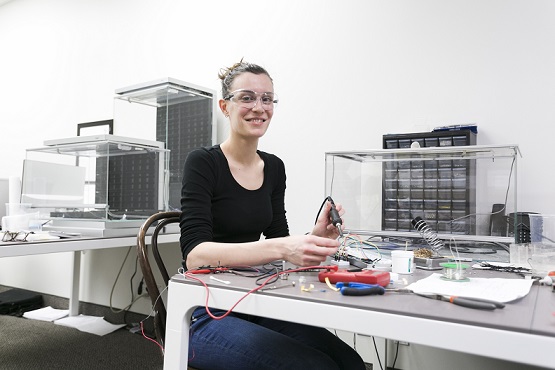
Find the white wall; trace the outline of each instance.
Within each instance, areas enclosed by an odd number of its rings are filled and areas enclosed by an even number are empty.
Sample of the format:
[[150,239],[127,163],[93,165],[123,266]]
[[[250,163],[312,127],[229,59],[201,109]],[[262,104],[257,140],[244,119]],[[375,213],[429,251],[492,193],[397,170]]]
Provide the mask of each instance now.
[[[380,149],[382,134],[427,131],[438,125],[477,123],[479,144],[519,144],[522,152],[518,170],[519,210],[555,213],[550,145],[555,115],[555,3],[549,0],[405,0],[395,1],[361,0],[204,1],[166,0],[15,0],[0,6],[0,155],[0,177],[19,176],[26,148],[39,147],[45,139],[75,136],[77,123],[113,118],[114,89],[163,77],[171,77],[219,90],[217,72],[242,58],[265,66],[272,74],[280,101],[269,132],[261,143],[261,149],[277,154],[286,162],[288,177],[287,208],[292,233],[309,231],[324,195],[324,153],[329,150]],[[69,289],[70,258],[63,254],[47,256],[14,258],[0,260],[0,283],[67,297]],[[125,250],[88,253],[84,259],[81,300],[107,305],[112,283]],[[118,288],[125,292],[135,264],[132,257],[125,267]],[[115,134],[140,137],[140,127],[120,127],[115,123]],[[119,308],[128,304],[123,292],[114,299]],[[226,133],[224,119],[219,115],[220,142]],[[27,274],[40,272],[40,279]],[[139,310],[148,310],[146,302]]]

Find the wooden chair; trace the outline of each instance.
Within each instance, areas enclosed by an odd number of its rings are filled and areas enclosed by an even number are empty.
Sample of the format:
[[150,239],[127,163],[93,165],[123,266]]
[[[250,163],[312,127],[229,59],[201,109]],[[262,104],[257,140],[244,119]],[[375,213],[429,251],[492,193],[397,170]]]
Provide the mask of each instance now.
[[142,272],[148,293],[152,303],[154,312],[154,328],[157,341],[164,347],[166,324],[166,316],[167,316],[165,304],[160,296],[160,292],[149,260],[148,249],[145,241],[148,230],[155,224],[155,227],[151,239],[152,254],[155,260],[163,281],[167,288],[170,278],[164,263],[158,249],[158,236],[165,226],[172,223],[178,223],[181,212],[177,211],[166,211],[154,214],[147,219],[140,228],[138,233],[137,240],[138,256]]

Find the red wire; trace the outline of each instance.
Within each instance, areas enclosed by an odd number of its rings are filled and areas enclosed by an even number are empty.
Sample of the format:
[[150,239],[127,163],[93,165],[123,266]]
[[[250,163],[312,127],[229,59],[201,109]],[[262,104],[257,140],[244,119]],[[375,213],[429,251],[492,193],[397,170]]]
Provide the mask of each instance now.
[[144,328],[143,321],[141,321],[140,324],[141,328],[141,332],[142,336],[150,341],[154,342],[155,344],[159,346],[159,347],[162,351],[163,355],[164,353],[164,349],[162,345],[155,340],[147,336],[146,335],[144,332]]
[[201,283],[206,289],[207,293],[205,303],[205,308],[207,313],[212,319],[216,320],[220,320],[229,315],[238,304],[245,298],[252,293],[257,291],[261,289],[273,279],[279,276],[279,275],[316,269],[336,269],[337,266],[319,266],[313,266],[305,267],[278,272],[277,274],[270,275],[261,285],[254,288],[249,291],[244,295],[229,309],[223,314],[219,316],[214,315],[210,310],[208,306],[210,291],[208,285],[201,279],[195,276],[192,273],[186,272],[182,275],[187,278],[190,278]]
[[[338,266],[312,266],[300,268],[279,272],[276,274],[271,275],[259,286],[249,291],[234,304],[227,312],[220,316],[215,315],[209,310],[208,303],[210,292],[208,285],[201,279],[196,277],[193,272],[187,272],[183,273],[184,277],[193,279],[199,282],[206,288],[207,294],[205,302],[205,307],[206,311],[211,318],[216,320],[220,320],[229,315],[238,304],[245,298],[252,293],[261,289],[267,285],[272,279],[276,278],[280,275],[295,272],[299,272],[308,270],[319,269],[336,269]],[[148,340],[156,344],[161,350],[164,355],[164,347],[160,343],[153,339],[147,336],[144,331],[144,325],[143,321],[140,322],[141,332],[142,336]],[[192,355],[194,359],[194,349]],[[224,272],[221,270],[217,271],[218,272]]]

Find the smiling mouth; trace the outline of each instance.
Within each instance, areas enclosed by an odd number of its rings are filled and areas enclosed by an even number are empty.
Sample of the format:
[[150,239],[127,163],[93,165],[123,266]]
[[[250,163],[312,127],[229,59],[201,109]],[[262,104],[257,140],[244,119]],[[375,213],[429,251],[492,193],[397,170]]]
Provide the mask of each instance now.
[[266,122],[266,119],[258,118],[252,118],[254,119],[249,119],[246,121],[253,123],[262,123]]

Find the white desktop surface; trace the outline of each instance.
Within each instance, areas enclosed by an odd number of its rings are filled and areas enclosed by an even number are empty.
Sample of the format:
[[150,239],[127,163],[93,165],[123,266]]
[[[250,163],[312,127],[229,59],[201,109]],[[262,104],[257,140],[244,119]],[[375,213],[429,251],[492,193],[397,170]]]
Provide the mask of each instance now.
[[[390,339],[544,367],[554,367],[554,361],[550,351],[555,345],[555,318],[551,313],[555,308],[555,294],[547,287],[533,286],[529,295],[514,303],[507,304],[505,308],[492,311],[475,310],[412,295],[388,294],[383,296],[349,297],[343,296],[326,288],[325,284],[319,283],[316,275],[308,278],[307,284],[312,282],[317,286],[316,292],[300,292],[299,288],[287,288],[251,294],[238,304],[234,311]],[[205,306],[206,289],[197,282],[184,279],[183,275],[175,275],[171,280],[169,286],[166,329],[164,369],[187,369],[190,316],[196,306]],[[228,285],[210,281],[208,276],[199,275],[210,287],[210,307],[225,309],[232,307],[246,292],[255,286],[253,279],[228,275],[219,277],[232,282]],[[544,302],[543,308],[537,308],[537,302]],[[425,277],[425,272],[417,272]]]
[[[73,238],[32,242],[0,242],[0,258],[9,257],[67,252],[73,252],[73,266],[71,291],[69,295],[69,306],[70,316],[78,315],[80,266],[81,251],[100,249],[128,247],[137,245],[137,236],[130,236],[128,237],[102,238]],[[177,242],[179,241],[179,234],[159,234],[158,239],[158,245]],[[151,240],[151,236],[146,235],[146,243],[150,244]]]

